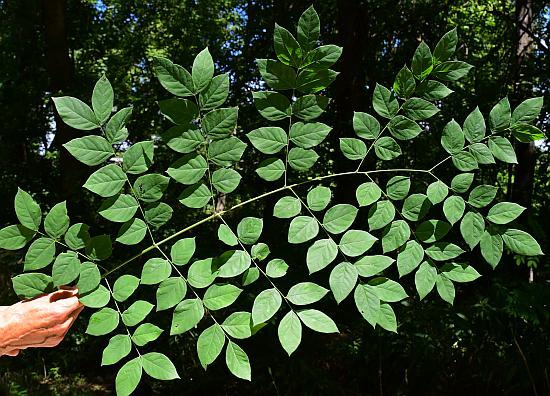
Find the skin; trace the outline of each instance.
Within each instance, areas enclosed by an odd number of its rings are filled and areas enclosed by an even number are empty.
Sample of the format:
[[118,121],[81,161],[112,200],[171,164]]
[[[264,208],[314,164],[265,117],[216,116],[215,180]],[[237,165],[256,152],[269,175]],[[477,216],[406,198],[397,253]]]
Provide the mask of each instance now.
[[33,299],[19,302],[11,306],[0,307],[0,355],[17,356],[21,350],[36,347],[55,347],[61,342],[81,311],[84,307],[78,300],[76,288],[56,291]]

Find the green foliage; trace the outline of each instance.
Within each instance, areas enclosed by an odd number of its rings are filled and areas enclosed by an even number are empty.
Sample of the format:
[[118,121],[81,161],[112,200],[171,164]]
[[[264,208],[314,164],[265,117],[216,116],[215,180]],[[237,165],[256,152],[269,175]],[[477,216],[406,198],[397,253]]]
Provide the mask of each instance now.
[[[160,137],[179,157],[163,171],[148,172],[155,161],[155,141],[138,141],[130,146],[118,144],[126,141],[132,108],[126,107],[113,114],[114,92],[106,76],[101,76],[92,93],[92,107],[73,97],[53,98],[58,114],[69,127],[94,132],[66,143],[63,147],[80,162],[95,168],[83,186],[100,198],[99,216],[118,225],[115,240],[126,248],[147,239],[150,245],[128,260],[107,269],[100,263],[111,256],[113,245],[110,235],[92,235],[86,223],[71,224],[64,201],[52,207],[42,220],[42,209],[27,192],[19,189],[14,201],[18,223],[0,229],[0,249],[19,250],[32,241],[25,255],[23,273],[13,278],[13,288],[20,298],[31,298],[69,283],[78,285],[81,303],[94,310],[85,332],[93,336],[110,336],[102,356],[102,365],[122,364],[116,376],[117,395],[129,395],[136,389],[144,372],[156,380],[180,378],[170,358],[156,351],[142,353],[140,348],[160,338],[182,334],[196,328],[198,359],[204,368],[218,360],[225,348],[225,365],[234,376],[251,381],[252,371],[249,357],[237,343],[270,324],[276,325],[280,345],[291,356],[309,331],[338,334],[338,325],[325,313],[313,307],[319,302],[339,304],[351,298],[361,316],[373,327],[397,333],[398,323],[393,306],[404,300],[411,305],[417,298],[398,281],[390,278],[395,264],[400,278],[414,273],[414,285],[420,301],[435,289],[442,300],[452,304],[457,295],[454,283],[471,282],[481,276],[462,255],[479,247],[481,255],[494,269],[503,255],[504,246],[518,255],[535,256],[544,254],[533,237],[512,225],[525,208],[510,202],[495,203],[497,187],[485,183],[472,187],[477,169],[496,162],[517,163],[511,137],[521,142],[538,140],[543,134],[532,124],[541,110],[542,98],[528,99],[512,110],[506,97],[494,106],[487,121],[477,107],[461,123],[451,119],[441,131],[442,160],[429,169],[391,168],[384,166],[404,153],[427,128],[428,120],[446,108],[438,102],[453,92],[446,84],[464,77],[473,66],[452,59],[458,42],[456,29],[445,34],[432,51],[424,40],[394,79],[392,90],[377,82],[371,102],[375,113],[355,112],[352,123],[356,136],[339,138],[340,153],[355,164],[354,170],[309,177],[332,127],[318,120],[331,104],[325,90],[339,74],[330,69],[338,60],[343,49],[333,45],[318,46],[321,22],[312,6],[300,17],[296,34],[276,24],[273,34],[276,59],[257,59],[258,70],[270,91],[253,92],[252,99],[260,115],[270,122],[245,134],[261,158],[256,165],[257,176],[272,184],[267,191],[220,210],[217,205],[241,185],[240,162],[247,147],[237,126],[238,108],[223,107],[229,95],[229,74],[215,75],[215,64],[207,47],[195,57],[190,72],[162,56],[154,59],[154,71],[161,85],[174,97],[158,101],[161,112],[172,126]],[[272,210],[289,243],[303,249],[309,274],[319,273],[315,281],[300,279],[282,292],[279,281],[300,266],[277,257],[275,248],[263,241],[264,218],[244,216],[234,227],[227,222],[229,211],[279,193]],[[207,213],[203,219],[158,240],[157,232],[181,205]],[[232,249],[218,255],[212,245],[214,239],[176,238],[210,220],[220,220],[217,238]],[[355,204],[334,199],[331,181],[343,175],[357,180]],[[444,162],[458,169],[450,184],[436,175]],[[153,309],[171,318],[170,332],[153,324]],[[139,276],[118,273],[138,258],[144,258]],[[135,298],[138,287],[153,292],[156,304]],[[380,168],[362,170],[373,148]],[[250,301],[246,311],[235,311],[236,302]],[[208,257],[199,257],[197,244],[205,244]],[[257,290],[247,287],[261,278]],[[178,202],[165,203],[175,194]],[[170,242],[169,255],[162,246]]]

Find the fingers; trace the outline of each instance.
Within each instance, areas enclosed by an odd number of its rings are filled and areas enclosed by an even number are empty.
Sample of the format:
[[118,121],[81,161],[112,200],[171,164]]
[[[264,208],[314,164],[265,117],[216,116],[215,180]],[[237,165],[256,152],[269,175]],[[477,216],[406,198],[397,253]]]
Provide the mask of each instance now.
[[6,356],[17,356],[19,354],[20,350],[18,349],[15,349],[11,350],[5,353]]
[[69,298],[77,295],[78,291],[76,288],[63,287],[62,289],[56,291],[49,294],[49,301],[53,303],[60,300]]

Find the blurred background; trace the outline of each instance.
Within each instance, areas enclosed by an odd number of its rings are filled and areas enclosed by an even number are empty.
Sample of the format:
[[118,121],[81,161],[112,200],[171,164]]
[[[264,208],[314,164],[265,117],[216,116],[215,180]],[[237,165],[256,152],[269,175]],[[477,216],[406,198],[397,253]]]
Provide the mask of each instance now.
[[[115,89],[115,106],[134,105],[129,143],[159,135],[170,126],[159,113],[156,101],[170,96],[153,77],[151,58],[160,54],[187,68],[201,49],[208,45],[218,71],[231,73],[230,105],[239,105],[239,135],[265,124],[251,103],[251,90],[258,89],[260,77],[254,59],[273,57],[272,33],[275,22],[293,31],[301,12],[313,3],[321,18],[321,42],[343,46],[343,56],[334,68],[341,73],[326,94],[334,99],[323,121],[334,127],[310,176],[353,166],[335,150],[339,137],[352,135],[352,111],[371,111],[371,95],[376,82],[390,87],[398,70],[409,60],[421,39],[433,47],[445,32],[457,26],[459,37],[458,58],[475,66],[466,78],[450,87],[455,91],[444,103],[442,111],[430,120],[430,132],[421,135],[399,160],[403,166],[424,168],[442,159],[439,139],[443,125],[453,117],[461,123],[477,105],[485,115],[498,100],[507,94],[513,107],[528,97],[545,95],[545,104],[537,125],[549,136],[550,82],[550,3],[540,0],[325,0],[319,1],[257,0],[0,0],[0,227],[14,222],[13,199],[18,186],[34,194],[44,210],[66,199],[72,223],[81,221],[91,225],[94,233],[116,233],[117,229],[95,215],[100,202],[81,187],[90,172],[60,149],[62,144],[81,134],[57,121],[50,96],[71,95],[89,102],[94,83],[105,72]],[[173,338],[164,334],[154,348],[170,355],[183,379],[165,383],[144,379],[136,394],[213,395],[466,395],[539,395],[550,394],[550,269],[548,257],[521,258],[508,254],[494,271],[475,253],[471,263],[484,276],[472,284],[458,287],[454,308],[433,295],[420,303],[417,296],[396,307],[399,325],[399,335],[372,329],[357,313],[352,301],[323,307],[340,325],[341,333],[335,337],[308,332],[297,352],[289,359],[278,343],[275,325],[241,344],[252,359],[253,383],[238,380],[229,373],[221,358],[204,372],[196,356],[195,343],[201,328]],[[16,358],[0,357],[0,395],[107,395],[113,393],[117,366],[100,367],[101,353],[108,341],[83,334],[89,313],[84,312],[64,342],[56,349],[28,350]],[[517,145],[519,166],[496,165],[478,171],[477,182],[497,183],[500,188],[498,199],[515,201],[528,208],[521,223],[540,243],[544,252],[550,252],[550,179],[548,141]],[[265,201],[233,213],[235,220],[251,213],[265,217],[264,237],[272,247],[285,245],[283,255],[289,264],[304,265],[304,250],[288,248],[270,211],[273,202]],[[250,197],[271,187],[253,173],[259,158],[249,149],[239,165],[244,182],[224,204]],[[0,305],[16,302],[9,277],[21,272],[22,252],[0,252]],[[199,241],[198,258],[217,249],[216,223],[198,227],[193,234]],[[179,206],[171,223],[158,232],[166,236],[202,217],[204,213]],[[155,167],[161,171],[177,157],[162,144],[158,144]],[[339,201],[354,200],[354,185],[334,185]],[[119,247],[112,258],[113,266],[132,253]],[[253,294],[243,297],[241,309],[250,310]],[[170,315],[160,315],[155,322],[169,328]],[[440,168],[444,181],[455,175],[451,168]],[[415,289],[411,276],[402,282],[410,291]]]

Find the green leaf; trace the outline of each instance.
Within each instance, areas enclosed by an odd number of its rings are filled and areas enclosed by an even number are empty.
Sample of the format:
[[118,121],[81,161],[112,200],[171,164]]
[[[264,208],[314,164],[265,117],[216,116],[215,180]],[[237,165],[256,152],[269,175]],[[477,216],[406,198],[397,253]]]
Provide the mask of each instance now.
[[498,188],[490,185],[481,185],[476,187],[469,193],[468,203],[473,206],[477,208],[481,208],[486,206],[492,202],[496,195]]
[[141,357],[137,357],[124,364],[119,370],[116,377],[115,383],[117,396],[127,396],[131,394],[137,387],[141,379],[142,373]]
[[237,227],[237,234],[240,240],[245,244],[251,245],[257,242],[262,232],[263,226],[263,220],[259,218],[251,217],[244,217],[239,223]]
[[203,119],[201,124],[203,132],[211,138],[215,140],[224,139],[233,133],[237,127],[238,113],[238,107],[232,107],[230,108],[224,108],[213,110],[206,114]]
[[40,207],[29,194],[18,187],[18,191],[15,197],[14,204],[16,215],[20,223],[25,227],[33,231],[37,231],[41,223],[42,217],[42,213]]
[[270,59],[256,59],[256,63],[262,77],[269,87],[276,90],[283,90],[294,89],[296,86],[296,71],[292,68],[279,61]]
[[98,210],[98,212],[101,216],[110,221],[123,223],[128,221],[133,218],[139,206],[138,203],[132,195],[126,194],[119,194],[115,196],[107,199],[102,204]]
[[273,210],[273,216],[279,218],[284,218],[282,219],[290,218],[294,217],[300,213],[301,209],[301,204],[300,200],[294,197],[290,196],[286,196],[279,199],[275,204]]
[[398,144],[393,138],[385,136],[375,141],[374,146],[375,152],[378,157],[383,160],[389,160],[394,159],[402,154],[401,148]]
[[383,252],[386,253],[395,250],[404,244],[409,238],[411,234],[411,230],[406,221],[402,220],[397,220],[392,222],[389,226],[384,229],[382,237],[382,242]]
[[373,288],[373,289],[380,299],[381,300],[387,302],[397,302],[403,299],[408,297],[408,295],[400,284],[390,279],[382,277],[377,277],[368,282],[368,285]]
[[288,144],[288,138],[286,132],[282,128],[276,127],[262,127],[249,132],[247,135],[252,144],[256,149],[265,154],[273,154],[278,152]]
[[204,142],[204,138],[201,132],[197,126],[192,124],[187,125],[177,125],[172,127],[162,135],[162,139],[167,142],[168,147],[177,152],[185,154],[193,152]]
[[110,299],[110,293],[108,289],[102,285],[99,285],[99,287],[93,291],[85,295],[80,295],[79,301],[85,306],[91,308],[99,308],[103,307],[107,305]]
[[154,203],[147,206],[144,210],[144,220],[151,225],[156,228],[160,227],[170,220],[173,212],[172,208],[168,204],[162,203]]
[[175,367],[168,357],[160,353],[156,352],[149,352],[141,357],[142,361],[143,369],[147,374],[153,378],[161,380],[167,380],[178,379],[180,378]]
[[134,183],[133,188],[134,193],[138,199],[144,202],[154,202],[160,200],[168,186],[169,182],[169,178],[159,174],[152,173],[138,177]]
[[297,38],[299,43],[305,52],[309,51],[315,47],[319,38],[320,32],[320,24],[319,17],[313,6],[309,6],[303,13],[300,17],[298,23],[297,34]]
[[372,182],[366,182],[358,186],[356,190],[356,198],[360,207],[368,206],[374,203],[380,199],[382,192],[376,183]]
[[217,170],[212,173],[212,183],[214,187],[217,190],[222,193],[230,193],[235,190],[238,186],[242,177],[238,172],[232,169],[227,169],[223,168]]
[[494,205],[489,211],[486,219],[495,224],[506,224],[516,219],[524,212],[526,208],[522,206],[515,203],[509,202],[502,202]]
[[277,278],[282,277],[286,274],[289,267],[284,260],[280,259],[272,259],[267,263],[266,268],[266,275],[272,278]]
[[367,232],[362,230],[348,230],[342,237],[339,244],[339,248],[345,256],[355,257],[359,256],[363,254],[371,248],[378,239]]
[[131,275],[123,275],[116,280],[113,286],[113,298],[117,301],[122,302],[128,299],[135,291],[138,288],[140,281],[137,277]]
[[342,47],[334,45],[322,45],[310,51],[306,58],[302,61],[302,67],[304,67],[308,70],[323,70],[327,69],[336,63],[340,57],[342,53]]
[[291,167],[299,171],[304,171],[312,167],[320,156],[313,150],[309,149],[303,149],[298,147],[294,147],[289,151],[288,156],[288,162]]
[[177,125],[187,125],[199,116],[199,110],[196,104],[192,101],[187,99],[172,98],[159,101],[158,103],[162,114],[173,123]]
[[470,282],[475,280],[481,276],[473,267],[466,264],[447,263],[440,270],[442,274],[446,276],[449,279],[455,282]]
[[307,216],[296,216],[291,222],[288,233],[288,242],[295,244],[303,243],[312,239],[318,234],[319,230],[319,226],[317,222],[314,218]]
[[166,310],[175,306],[184,298],[187,291],[187,285],[184,280],[180,277],[173,277],[165,279],[161,282],[156,292],[157,310],[158,311]]
[[469,211],[462,219],[460,225],[460,231],[463,238],[466,243],[467,243],[471,250],[478,244],[485,230],[485,225],[483,217],[479,213]]
[[393,85],[393,88],[397,95],[402,98],[407,98],[411,96],[414,91],[416,87],[416,83],[413,74],[405,64],[398,73],[395,81]]
[[329,232],[333,234],[339,234],[347,230],[353,223],[358,213],[358,209],[352,205],[348,204],[339,204],[333,206],[327,210],[324,216],[323,221],[323,227]]
[[77,254],[74,252],[69,251],[69,252],[59,254],[54,263],[52,267],[52,271],[53,283],[56,288],[63,285],[68,285],[78,277],[80,273],[80,266],[81,264]]
[[247,270],[243,275],[242,280],[242,285],[245,286],[249,285],[253,283],[257,280],[259,279],[260,273],[258,269],[259,268],[253,267]]
[[297,77],[296,84],[297,90],[303,93],[316,93],[326,88],[334,82],[339,73],[333,70],[329,69],[321,69],[317,70],[305,69],[300,71]]
[[489,148],[485,144],[481,143],[474,143],[469,146],[469,150],[479,164],[494,164],[495,162],[494,158]]
[[435,285],[438,275],[436,267],[426,261],[421,264],[419,268],[415,274],[415,283],[416,289],[419,295],[421,300],[429,294]]
[[468,141],[472,143],[481,141],[485,137],[486,128],[484,119],[478,107],[469,114],[463,124],[463,129],[465,136]]
[[133,218],[127,222],[122,225],[117,235],[116,241],[123,244],[128,245],[133,245],[137,244],[142,241],[145,236],[147,232],[147,227],[144,221],[138,218]]
[[101,366],[114,364],[121,360],[129,354],[131,350],[131,340],[129,336],[125,334],[120,334],[112,337],[109,341],[107,347],[103,350]]
[[210,200],[212,198],[210,189],[206,185],[199,182],[190,186],[183,190],[183,191],[178,198],[179,202],[186,206],[190,208],[201,208],[205,206]]
[[399,104],[397,100],[390,90],[383,86],[377,83],[374,90],[373,97],[372,101],[374,110],[382,117],[390,119],[394,117],[397,113],[399,109]]
[[[402,108],[407,116],[414,120],[424,120],[429,118],[438,113],[439,109],[432,103],[420,98],[411,98],[404,103]],[[415,136],[419,133],[418,131]]]
[[183,333],[195,327],[204,316],[204,308],[200,299],[196,298],[197,299],[190,299],[184,300],[177,305],[174,311],[173,316],[170,333],[171,336]]
[[448,153],[452,155],[461,152],[464,146],[465,142],[465,137],[463,132],[459,124],[453,119],[453,120],[446,124],[446,126],[444,127],[441,139],[441,145]]
[[150,167],[153,162],[154,144],[152,141],[144,141],[133,144],[124,154],[122,166],[124,171],[131,174],[139,174],[145,172]]
[[241,250],[232,250],[225,252],[219,256],[217,264],[220,266],[219,269],[218,276],[222,278],[229,278],[237,276],[241,274],[249,268],[251,264],[251,259],[250,255],[246,252]]
[[511,119],[511,124],[513,125],[521,123],[529,123],[535,120],[539,115],[541,111],[543,104],[543,96],[528,99],[524,101],[515,108],[512,114]]
[[224,224],[220,224],[220,225],[218,229],[218,239],[224,243],[230,246],[235,246],[239,243],[237,237],[233,232],[228,226]]
[[152,258],[147,260],[143,266],[141,276],[141,284],[152,285],[157,284],[163,281],[168,278],[171,274],[172,268],[168,260],[160,258]]
[[388,181],[386,185],[386,192],[388,197],[393,200],[403,200],[408,194],[411,184],[410,178],[403,176],[395,176]]
[[417,95],[424,99],[432,101],[440,100],[445,98],[455,91],[453,91],[444,84],[438,81],[432,80],[425,80],[420,84],[419,84],[415,91]]
[[111,308],[105,307],[96,312],[91,315],[86,331],[86,333],[95,336],[100,336],[108,334],[117,328],[119,323],[119,316],[118,312]]
[[21,225],[12,225],[4,228],[0,229],[0,248],[8,250],[17,250],[22,248],[35,236],[35,232]]
[[443,205],[443,211],[446,218],[452,226],[461,219],[464,213],[465,209],[465,202],[463,198],[459,196],[449,196],[445,201]]
[[226,364],[232,374],[239,378],[251,381],[251,369],[249,360],[247,354],[236,344],[228,339],[228,344],[226,348]]
[[92,103],[93,111],[95,115],[97,120],[102,124],[108,120],[113,108],[114,96],[113,88],[108,80],[104,74],[97,82],[94,87],[92,97]]
[[418,194],[412,194],[404,200],[403,207],[401,212],[404,218],[411,221],[417,221],[423,218],[428,212],[431,207],[430,201],[426,195],[417,193]]
[[301,342],[302,334],[302,326],[299,317],[293,311],[289,311],[281,320],[278,327],[278,337],[281,344],[283,348],[289,356],[296,350]]
[[206,291],[204,295],[203,302],[206,308],[212,310],[216,310],[224,308],[229,306],[234,303],[242,291],[242,289],[230,284],[212,284]]
[[395,215],[395,208],[393,204],[388,200],[383,200],[375,203],[370,209],[368,213],[368,218],[369,230],[371,231],[383,228],[387,225],[394,219]]
[[81,264],[79,279],[76,287],[81,295],[91,292],[97,289],[100,283],[101,279],[101,275],[98,266],[95,264],[90,262],[86,262]]
[[179,65],[173,63],[168,59],[160,57],[156,57],[154,60],[154,71],[156,76],[161,84],[166,90],[174,95],[183,97],[192,96],[195,90],[191,74],[186,69]]
[[414,53],[411,66],[412,72],[417,79],[422,80],[428,76],[432,71],[433,67],[433,63],[432,54],[427,44],[423,40],[417,48]]
[[346,158],[353,160],[362,160],[366,156],[367,150],[365,143],[361,140],[354,138],[340,138],[340,149]]
[[272,288],[263,291],[258,294],[254,301],[252,309],[252,322],[255,326],[260,323],[269,321],[278,311],[282,303],[282,297],[276,289]]
[[503,240],[501,236],[490,228],[484,232],[480,240],[480,250],[483,257],[494,269],[499,263],[503,253]]
[[338,333],[339,331],[336,325],[332,319],[324,313],[320,311],[313,309],[305,309],[297,312],[298,316],[303,323],[309,328],[317,332],[324,333]]
[[354,289],[358,279],[358,272],[355,266],[348,262],[342,262],[334,267],[329,277],[329,282],[331,290],[338,304],[344,300]]
[[69,227],[70,220],[67,214],[66,201],[64,201],[53,206],[45,218],[44,225],[45,230],[48,235],[55,239],[59,238],[65,234]]
[[316,284],[311,282],[303,282],[295,285],[291,287],[287,294],[287,299],[292,303],[296,305],[306,305],[314,303],[320,300],[328,293],[327,289]]
[[128,131],[125,127],[126,124],[131,117],[133,111],[132,107],[128,107],[120,110],[116,112],[114,116],[110,119],[105,127],[105,136],[111,144],[122,143],[128,136]]
[[401,277],[410,273],[417,268],[422,261],[424,256],[424,250],[420,244],[416,240],[412,240],[407,242],[404,248],[398,253],[397,260],[397,265],[400,278]]
[[540,129],[532,125],[524,124],[517,124],[512,126],[512,135],[519,141],[523,143],[527,143],[540,140],[545,139],[545,136]]
[[131,340],[138,346],[143,346],[150,342],[154,341],[162,334],[163,330],[157,326],[149,323],[144,323],[137,327],[132,336],[131,335]]
[[380,124],[376,118],[371,115],[367,113],[361,112],[354,112],[353,123],[353,127],[356,134],[360,137],[364,139],[375,139],[379,136],[380,132]]
[[329,104],[330,99],[324,96],[316,95],[306,95],[297,99],[292,105],[292,115],[307,121],[313,120],[321,115]]
[[208,164],[203,156],[195,152],[183,156],[178,160],[170,165],[166,172],[171,177],[178,182],[188,185],[194,184],[201,180],[205,174],[208,168]]
[[422,132],[422,128],[415,122],[401,115],[397,115],[389,121],[388,127],[391,133],[396,139],[405,140],[409,140],[414,138]]
[[426,254],[432,259],[436,261],[445,261],[453,259],[466,252],[458,246],[452,243],[444,242],[438,242],[425,249]]
[[151,311],[155,306],[147,301],[139,300],[131,304],[126,310],[121,313],[122,320],[126,326],[134,326],[138,324],[145,319],[145,318]]
[[239,161],[247,145],[239,139],[235,137],[231,137],[221,140],[213,141],[208,148],[208,153],[209,159],[219,166],[230,166],[235,162]]
[[470,70],[473,66],[465,62],[459,61],[447,61],[439,64],[435,67],[433,72],[434,76],[444,81],[455,81],[460,79],[466,75]]
[[28,299],[33,298],[45,293],[53,287],[53,281],[51,277],[47,275],[39,273],[27,273],[18,275],[12,278],[13,289],[17,296],[22,299]]
[[104,197],[110,197],[119,193],[126,182],[126,176],[119,165],[112,164],[108,164],[90,175],[83,187],[94,193]]
[[[386,256],[375,255],[373,256],[366,256],[361,259],[355,263],[355,265],[359,273],[363,277],[368,277],[373,276],[380,273],[391,265],[395,260],[391,258]],[[411,270],[415,268],[419,264],[416,264]],[[411,257],[408,258],[411,259]]]
[[202,110],[209,110],[214,109],[222,105],[226,100],[228,96],[229,92],[229,76],[226,72],[224,74],[213,77],[206,89],[199,94],[199,103]]
[[488,145],[490,150],[494,157],[504,162],[508,163],[517,164],[517,158],[514,150],[511,144],[507,138],[496,136],[489,138]]
[[452,179],[451,184],[451,188],[456,192],[461,193],[465,193],[470,187],[472,183],[474,178],[474,174],[472,173],[464,173],[462,174],[457,175]]
[[325,209],[330,202],[332,195],[330,188],[322,186],[317,186],[308,192],[307,197],[307,206],[313,211],[320,211]]
[[225,335],[221,327],[216,323],[205,329],[199,336],[197,342],[197,353],[202,366],[205,368],[214,362],[220,354],[225,343]]
[[439,220],[429,220],[420,224],[417,228],[415,233],[417,238],[422,241],[426,243],[432,243],[441,239],[450,231],[451,225],[446,222]]
[[[292,124],[289,135],[292,142],[301,147],[307,149],[319,145],[328,135],[332,129],[332,128],[325,124],[319,122],[309,123],[295,122],[297,123]],[[285,144],[286,142],[286,133],[285,135]]]
[[72,155],[78,160],[86,165],[93,166],[98,165],[104,162],[108,159],[113,156],[114,152],[109,142],[102,137],[94,135],[74,139],[63,145],[69,152]]
[[508,248],[515,253],[527,256],[544,255],[538,243],[531,235],[526,232],[520,230],[514,229],[507,229],[502,235],[502,239]]
[[194,261],[189,268],[188,273],[188,281],[191,286],[198,288],[203,288],[207,287],[213,283],[218,274],[217,265],[216,266],[211,257],[206,259]]
[[490,129],[493,133],[503,131],[509,127],[511,122],[511,111],[510,104],[507,97],[505,97],[496,104],[492,109],[489,116],[489,125]]
[[264,243],[258,243],[254,245],[253,245],[251,249],[251,253],[252,259],[259,260],[257,261],[262,261],[268,257],[270,253],[270,250],[268,245]]
[[275,23],[274,36],[274,46],[277,57],[283,64],[299,67],[301,63],[303,54],[299,43],[289,31]]
[[436,281],[436,286],[438,293],[442,299],[452,305],[454,301],[455,295],[455,290],[454,285],[451,280],[450,280],[444,275],[438,274]]
[[276,158],[270,158],[261,162],[255,172],[263,179],[267,181],[274,181],[280,178],[284,174],[285,170],[285,165],[280,159]]
[[370,286],[363,284],[358,284],[354,292],[354,298],[355,304],[358,310],[365,320],[374,327],[376,326],[378,315],[379,317],[380,304],[380,300],[378,296]]
[[231,337],[239,339],[244,339],[248,338],[252,335],[251,322],[251,314],[247,312],[234,312],[223,321],[222,327]]
[[433,56],[433,60],[434,64],[436,64],[447,60],[453,55],[456,50],[456,46],[458,41],[458,37],[456,27],[450,31],[444,34],[437,44],[434,51]]
[[316,240],[308,249],[306,257],[306,261],[309,272],[311,274],[320,270],[324,268],[330,264],[336,257],[338,253],[338,247],[335,242],[331,239]]
[[49,265],[53,260],[56,252],[55,243],[54,239],[46,238],[39,238],[32,243],[29,248],[25,256],[24,271],[37,270],[45,267]]
[[391,331],[397,333],[397,323],[395,314],[393,310],[389,304],[385,303],[381,303],[379,313],[377,319],[377,323],[383,328],[388,331]]
[[427,196],[431,203],[435,205],[444,201],[448,194],[448,188],[446,184],[439,180],[430,184],[427,189]]
[[464,151],[462,151],[452,155],[452,161],[454,166],[461,171],[466,172],[478,169],[478,165],[477,161],[473,155]]
[[196,56],[193,62],[192,69],[192,78],[194,86],[194,92],[198,93],[204,90],[210,83],[214,74],[214,63],[207,47]]
[[100,123],[96,116],[90,107],[79,99],[67,96],[57,97],[52,98],[57,111],[62,120],[70,127],[81,130],[92,130],[100,127]]
[[253,92],[254,103],[257,109],[264,118],[271,121],[277,121],[289,117],[291,113],[291,104],[287,97],[279,93],[270,91],[265,91],[263,92]]

